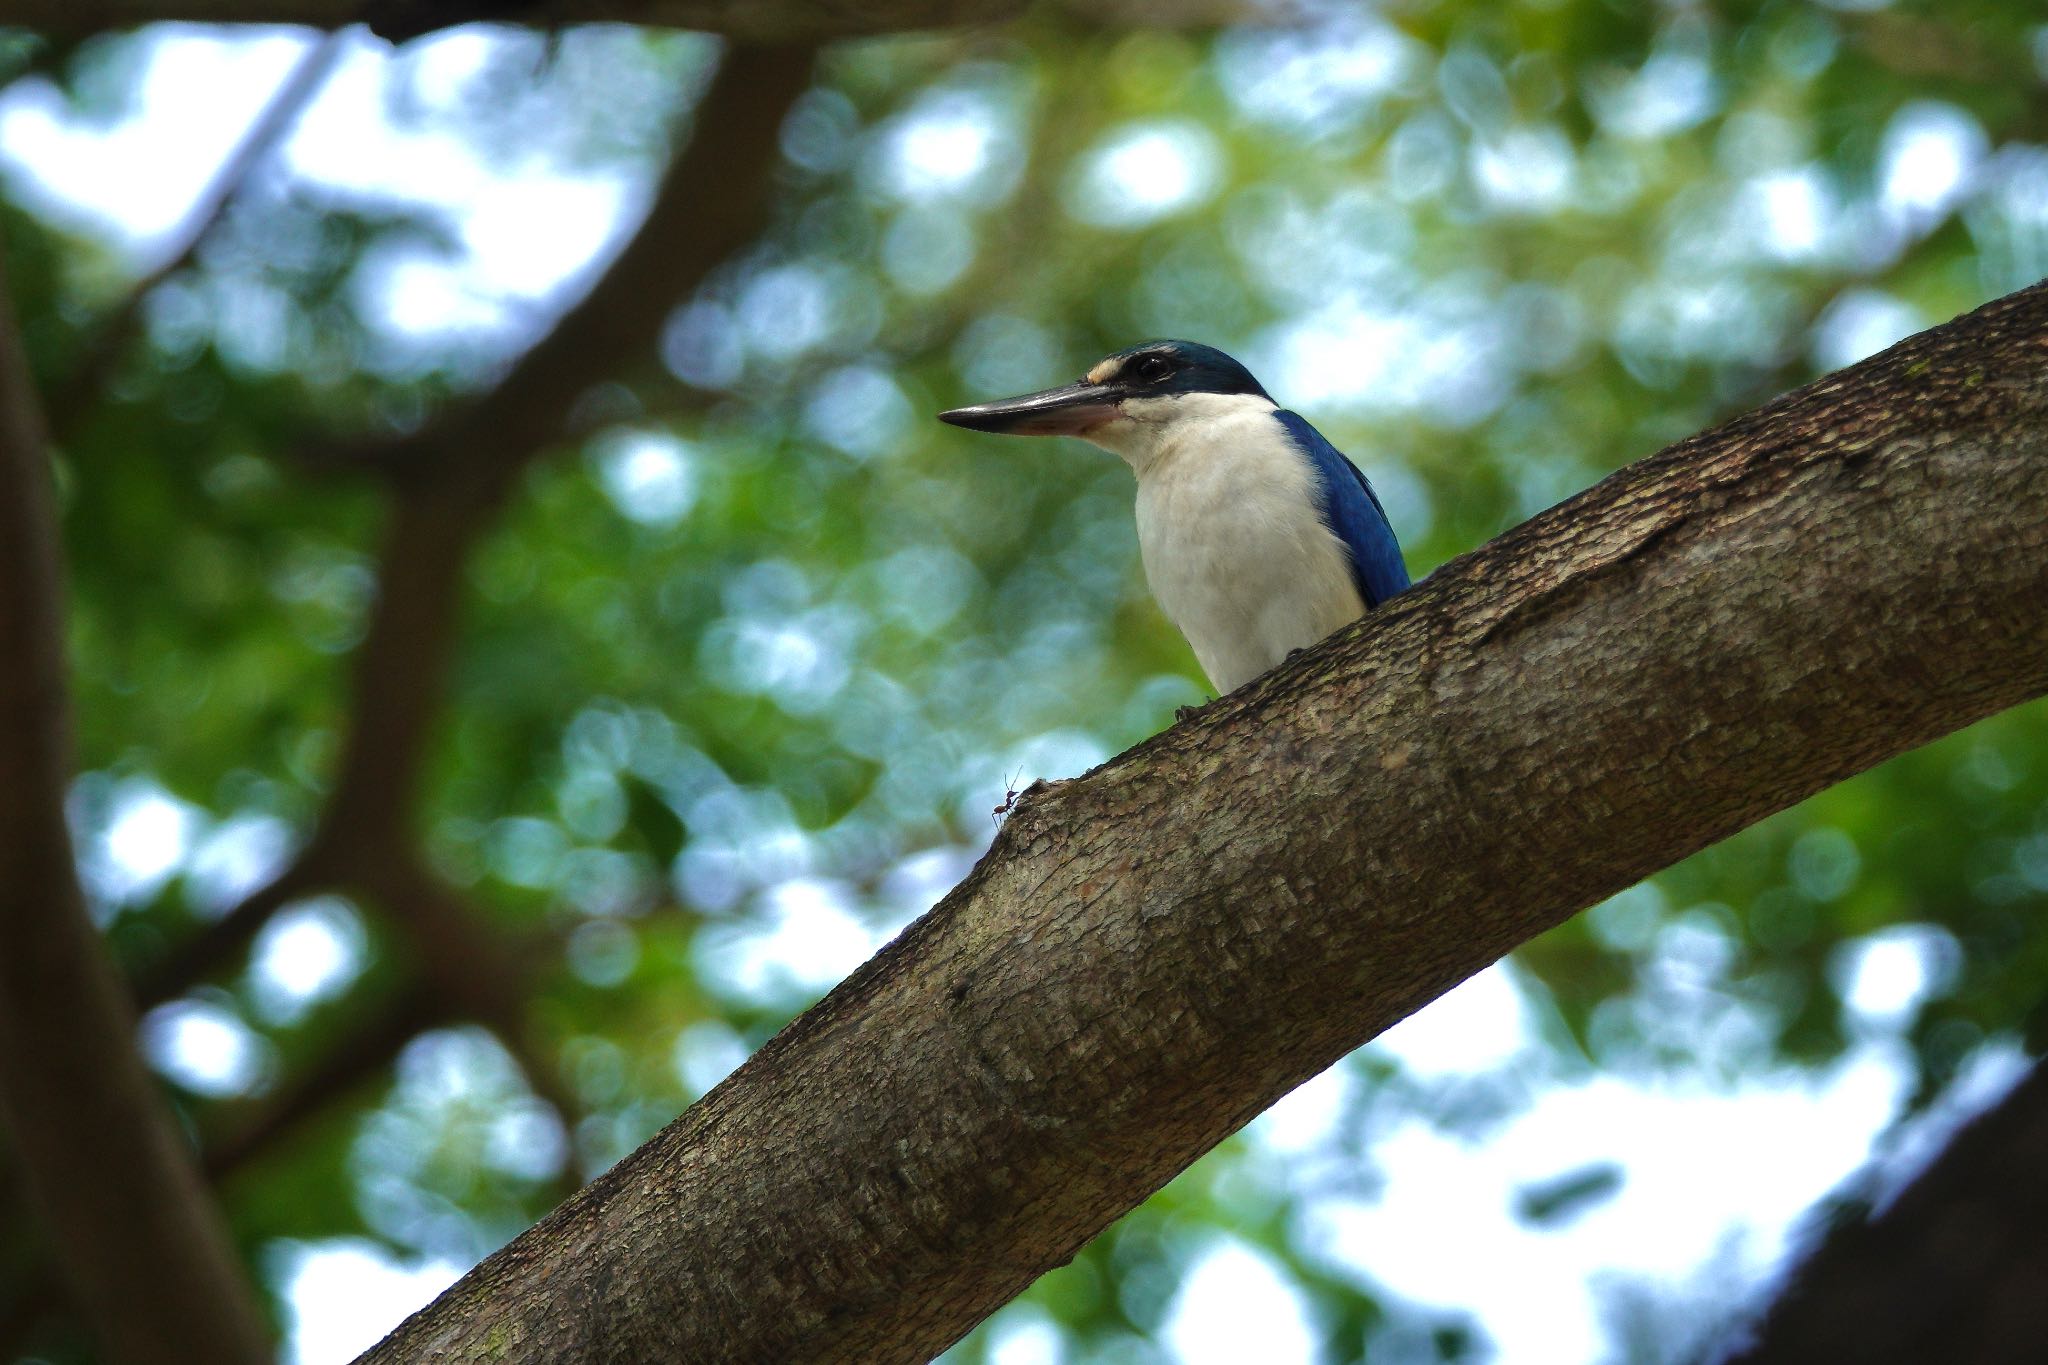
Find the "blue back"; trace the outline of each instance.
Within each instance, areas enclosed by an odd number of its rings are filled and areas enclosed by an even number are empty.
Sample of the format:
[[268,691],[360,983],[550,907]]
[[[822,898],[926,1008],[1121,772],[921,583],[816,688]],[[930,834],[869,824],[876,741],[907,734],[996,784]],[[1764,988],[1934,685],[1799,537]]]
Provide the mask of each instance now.
[[1324,521],[1349,550],[1354,583],[1368,610],[1410,586],[1400,547],[1385,513],[1364,474],[1296,412],[1278,409],[1273,415],[1315,471],[1320,488]]

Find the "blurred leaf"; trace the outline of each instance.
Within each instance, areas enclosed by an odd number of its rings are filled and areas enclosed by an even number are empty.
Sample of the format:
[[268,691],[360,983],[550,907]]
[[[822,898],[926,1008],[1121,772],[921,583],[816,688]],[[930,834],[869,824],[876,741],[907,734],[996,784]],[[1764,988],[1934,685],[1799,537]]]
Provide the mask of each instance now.
[[1557,1228],[1567,1225],[1618,1194],[1625,1183],[1625,1171],[1614,1163],[1597,1163],[1545,1180],[1524,1184],[1515,1193],[1514,1214],[1521,1221],[1534,1227]]
[[669,803],[654,786],[633,773],[621,775],[620,783],[626,794],[628,805],[628,824],[648,852],[663,866],[671,864],[683,849],[686,839],[686,828]]

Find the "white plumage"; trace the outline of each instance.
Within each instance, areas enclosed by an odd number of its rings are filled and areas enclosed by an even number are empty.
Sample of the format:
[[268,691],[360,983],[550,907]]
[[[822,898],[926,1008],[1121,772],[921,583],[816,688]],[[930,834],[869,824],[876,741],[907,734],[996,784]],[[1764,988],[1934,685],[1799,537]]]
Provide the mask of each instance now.
[[1137,476],[1136,526],[1147,582],[1166,615],[1188,640],[1205,672],[1220,693],[1232,690],[1364,613],[1346,548],[1318,514],[1319,498],[1313,468],[1273,417],[1274,404],[1257,395],[1196,393],[1125,402],[1121,418],[1090,429],[1084,438],[1125,458]]

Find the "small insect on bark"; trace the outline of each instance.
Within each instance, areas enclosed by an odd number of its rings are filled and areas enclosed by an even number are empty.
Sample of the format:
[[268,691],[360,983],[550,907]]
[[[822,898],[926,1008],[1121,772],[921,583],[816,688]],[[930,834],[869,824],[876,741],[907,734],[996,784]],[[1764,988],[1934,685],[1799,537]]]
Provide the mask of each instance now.
[[992,824],[1000,824],[1002,818],[1013,811],[1020,793],[1011,785],[1021,777],[1021,772],[1015,777],[1010,778],[1006,784],[1006,792],[1004,800],[991,811]]

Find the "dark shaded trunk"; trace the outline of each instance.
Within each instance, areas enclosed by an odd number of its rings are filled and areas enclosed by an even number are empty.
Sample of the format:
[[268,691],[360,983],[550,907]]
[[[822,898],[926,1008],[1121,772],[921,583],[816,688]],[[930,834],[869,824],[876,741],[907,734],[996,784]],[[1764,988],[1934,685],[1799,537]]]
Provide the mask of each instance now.
[[2037,1066],[2000,1102],[1965,1125],[1930,1165],[1873,1218],[1867,1202],[1842,1209],[1830,1233],[1794,1273],[1748,1341],[1724,1358],[1728,1365],[1803,1365],[1818,1361],[1852,1361],[1862,1365],[2035,1365],[2048,1357],[2048,1067]]
[[16,1170],[77,1305],[109,1361],[127,1365],[187,1365],[194,1361],[250,1365],[270,1359],[265,1324],[192,1157],[133,1045],[134,1018],[85,906],[64,814],[70,759],[55,499],[44,431],[4,287],[0,278],[0,1120],[9,1130]]

